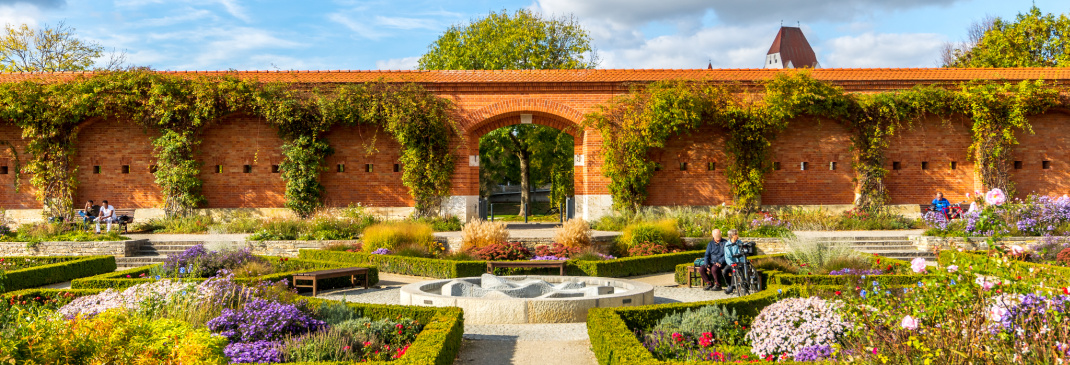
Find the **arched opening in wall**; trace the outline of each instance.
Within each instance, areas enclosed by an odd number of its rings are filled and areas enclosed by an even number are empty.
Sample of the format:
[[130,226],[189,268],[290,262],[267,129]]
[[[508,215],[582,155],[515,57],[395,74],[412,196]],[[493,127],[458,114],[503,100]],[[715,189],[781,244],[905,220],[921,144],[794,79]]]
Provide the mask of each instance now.
[[487,214],[492,215],[495,220],[524,220],[526,215],[528,221],[557,221],[565,208],[567,199],[575,195],[575,174],[574,170],[576,145],[573,128],[553,117],[541,115],[521,114],[503,118],[497,123],[492,123],[482,128],[478,136],[479,196],[487,201]]

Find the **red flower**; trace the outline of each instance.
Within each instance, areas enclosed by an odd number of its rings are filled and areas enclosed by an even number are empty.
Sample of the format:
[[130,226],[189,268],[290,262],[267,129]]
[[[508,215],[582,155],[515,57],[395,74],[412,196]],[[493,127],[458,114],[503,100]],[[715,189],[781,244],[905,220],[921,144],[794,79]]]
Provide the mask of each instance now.
[[1070,295],[1070,287],[1064,287],[1063,290],[1064,294],[1069,295]]
[[881,260],[879,259],[877,259],[876,264],[878,264],[879,265]]
[[399,330],[397,332],[399,335],[403,333],[403,331]]
[[131,278],[131,276],[129,275],[124,276],[127,278]]
[[855,291],[861,290],[859,286],[856,286],[855,290],[857,290]]
[[841,296],[841,291],[835,291],[835,295],[839,296],[840,294]]

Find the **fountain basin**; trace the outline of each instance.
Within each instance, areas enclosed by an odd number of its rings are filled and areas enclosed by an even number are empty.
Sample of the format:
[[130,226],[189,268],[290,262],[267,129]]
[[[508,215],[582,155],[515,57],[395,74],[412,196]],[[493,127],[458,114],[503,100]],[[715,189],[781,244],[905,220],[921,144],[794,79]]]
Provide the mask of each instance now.
[[[516,288],[487,292],[479,287],[485,278],[479,277],[425,281],[403,286],[400,291],[400,304],[405,305],[436,306],[443,307],[450,306],[463,308],[465,323],[472,324],[576,323],[586,321],[589,308],[648,305],[654,304],[653,285],[625,279],[593,277],[558,276],[501,276],[496,278],[513,283]],[[550,285],[561,289],[561,293],[553,292],[536,293],[526,297],[516,294],[519,289],[532,287],[532,281],[543,281]],[[476,288],[474,289],[458,290],[459,286]]]

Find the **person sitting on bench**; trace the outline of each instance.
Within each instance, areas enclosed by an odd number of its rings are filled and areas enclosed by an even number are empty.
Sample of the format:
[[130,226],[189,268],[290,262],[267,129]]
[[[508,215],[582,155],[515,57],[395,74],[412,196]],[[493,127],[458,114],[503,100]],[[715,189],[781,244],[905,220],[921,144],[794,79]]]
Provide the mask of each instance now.
[[107,223],[107,232],[110,232],[110,228],[112,223],[117,223],[118,220],[115,214],[115,210],[114,206],[109,205],[107,200],[103,200],[100,208],[99,215],[94,221],[96,222],[96,228],[95,230],[98,235],[100,232],[100,224],[102,221]]
[[80,214],[83,218],[83,228],[88,226],[88,222],[92,221],[99,215],[100,205],[95,205],[93,200],[88,200],[83,209],[82,213]]
[[932,209],[941,213],[945,215],[945,218],[949,218],[948,214],[950,210],[950,203],[944,196],[941,192],[937,192],[936,197],[931,203]]
[[704,256],[705,264],[700,270],[700,274],[705,284],[704,290],[711,290],[718,291],[722,290],[721,286],[724,281],[724,269],[727,268],[724,251],[724,245],[728,242],[721,235],[720,229],[714,229],[712,232],[713,239],[708,244]]

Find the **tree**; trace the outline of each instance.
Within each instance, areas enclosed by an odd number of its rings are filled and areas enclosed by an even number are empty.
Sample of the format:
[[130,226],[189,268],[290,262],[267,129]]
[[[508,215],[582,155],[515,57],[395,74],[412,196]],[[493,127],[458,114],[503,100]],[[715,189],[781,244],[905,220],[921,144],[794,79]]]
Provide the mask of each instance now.
[[969,40],[962,44],[945,46],[943,61],[944,67],[1070,67],[1070,20],[1065,13],[1057,17],[1052,14],[1042,14],[1038,7],[1034,6],[1026,14],[1019,13],[1014,21],[1006,21],[1000,18],[989,18],[973,25],[969,30]]
[[566,17],[543,19],[537,14],[527,10],[519,10],[511,16],[503,10],[500,14],[492,11],[487,17],[473,21],[466,25],[453,25],[429,47],[429,51],[419,59],[419,68],[429,70],[483,70],[568,69],[579,69],[594,68],[598,61],[589,36],[574,17]]
[[[75,29],[60,21],[53,29],[45,25],[38,29],[33,29],[25,24],[19,26],[7,25],[4,32],[0,37],[0,71],[11,72],[36,72],[81,71],[90,69],[104,54],[104,47],[94,42],[80,40],[74,34]],[[113,53],[101,69],[116,69],[121,67],[125,57],[122,53]]]
[[[419,59],[419,68],[429,70],[573,69],[584,69],[596,67],[598,61],[590,37],[573,16],[545,19],[529,10],[520,10],[511,15],[503,10],[472,21],[468,24],[452,26],[430,46],[428,52]],[[552,183],[551,204],[558,207],[565,197],[572,194],[572,139],[569,134],[546,127],[531,125],[515,125],[495,130],[480,139],[480,162],[481,191],[486,192],[486,182],[518,181],[522,188],[520,215],[526,214],[530,198],[531,177],[537,173],[535,185]]]
[[527,215],[531,186],[551,185],[550,203],[552,207],[559,207],[566,197],[573,195],[573,164],[572,158],[574,142],[570,134],[553,128],[531,124],[524,124],[515,126],[499,128],[480,138],[480,171],[481,195],[490,195],[489,182],[502,182],[519,183],[521,191],[520,216]]

